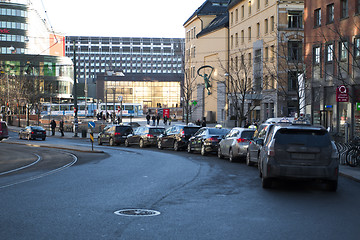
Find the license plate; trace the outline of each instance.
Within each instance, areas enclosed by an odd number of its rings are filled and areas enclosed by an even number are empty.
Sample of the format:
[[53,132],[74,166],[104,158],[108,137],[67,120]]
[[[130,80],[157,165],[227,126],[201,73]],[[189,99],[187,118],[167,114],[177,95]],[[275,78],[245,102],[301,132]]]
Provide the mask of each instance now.
[[315,154],[303,153],[292,153],[291,156],[292,159],[299,159],[310,160],[315,159]]

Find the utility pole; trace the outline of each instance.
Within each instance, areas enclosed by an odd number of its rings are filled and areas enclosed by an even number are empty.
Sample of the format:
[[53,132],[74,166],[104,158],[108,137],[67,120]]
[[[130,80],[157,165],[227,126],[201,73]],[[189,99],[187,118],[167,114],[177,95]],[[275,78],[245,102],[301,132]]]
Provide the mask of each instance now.
[[74,93],[74,129],[74,137],[78,137],[78,117],[77,112],[78,114],[77,94],[77,76],[76,65],[77,67],[76,58],[76,44],[74,39],[73,43],[74,59],[73,57],[74,69],[74,85],[73,89]]

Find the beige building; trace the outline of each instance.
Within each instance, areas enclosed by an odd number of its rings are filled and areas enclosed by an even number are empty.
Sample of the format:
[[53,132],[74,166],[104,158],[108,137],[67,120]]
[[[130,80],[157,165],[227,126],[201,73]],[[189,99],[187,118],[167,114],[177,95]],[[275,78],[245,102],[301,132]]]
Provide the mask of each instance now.
[[[240,101],[244,98],[245,106],[243,112],[250,120],[264,120],[270,117],[277,117],[294,115],[301,109],[303,99],[302,92],[298,90],[300,85],[298,79],[303,70],[302,46],[303,44],[303,17],[304,1],[253,0],[232,0],[229,5],[229,14],[230,70],[229,74],[232,80],[239,83],[230,85],[230,92],[238,91]],[[235,104],[229,94],[230,105],[229,114],[233,114]],[[236,86],[231,88],[232,85]]]
[[[228,66],[228,23],[227,0],[214,0],[210,1],[206,0],[185,23],[184,26],[186,34],[185,45],[185,73],[184,88],[190,90],[189,100],[193,103],[189,116],[191,121],[195,121],[206,117],[207,122],[216,122],[221,123],[225,121],[226,113],[226,101],[225,76]],[[198,69],[204,66],[211,66],[213,71],[208,67],[199,71],[200,75],[204,76],[204,74],[210,75],[210,87],[206,90],[203,77],[198,75]]]

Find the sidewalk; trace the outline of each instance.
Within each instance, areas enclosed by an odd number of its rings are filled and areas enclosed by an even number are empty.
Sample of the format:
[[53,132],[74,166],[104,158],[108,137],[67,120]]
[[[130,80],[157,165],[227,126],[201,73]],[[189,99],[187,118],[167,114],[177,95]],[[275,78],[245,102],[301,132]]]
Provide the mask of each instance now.
[[[351,167],[346,165],[340,164],[339,171],[339,175],[346,177],[355,181],[360,182],[360,167]],[[39,146],[53,148],[73,150],[77,151],[86,152],[101,153],[104,151],[95,150],[97,151],[91,151],[91,148],[75,146],[71,147],[67,145],[52,145],[46,144],[46,140],[45,142],[40,142],[35,144],[34,146]],[[85,138],[82,138],[82,133],[77,133],[78,137],[74,137],[74,132],[64,132],[64,137],[61,137],[60,132],[57,131],[55,136],[46,136],[49,138],[54,138],[75,139],[84,140]],[[141,127],[146,125],[146,118],[139,118],[132,121],[133,122],[137,122]],[[9,131],[15,132],[19,132],[20,128],[21,127],[9,126],[8,125]],[[95,132],[94,137],[94,149],[97,145],[97,135]],[[90,139],[90,135],[89,133],[86,134],[86,140]],[[29,145],[25,140],[24,143],[19,143],[17,144]],[[124,123],[130,122],[129,119],[124,119]],[[179,123],[182,121],[178,122],[173,122],[172,125]],[[171,125],[165,125],[166,128],[170,127]],[[160,126],[164,126],[162,122],[160,122]],[[46,132],[49,134],[49,131]],[[15,144],[17,143],[12,143]],[[29,144],[32,145],[34,144]]]

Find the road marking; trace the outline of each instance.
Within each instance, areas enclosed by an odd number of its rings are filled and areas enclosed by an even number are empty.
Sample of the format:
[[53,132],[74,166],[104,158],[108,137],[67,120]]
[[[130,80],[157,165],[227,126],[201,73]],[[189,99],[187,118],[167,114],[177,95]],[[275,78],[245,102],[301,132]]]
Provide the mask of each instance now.
[[0,190],[1,189],[13,186],[19,184],[32,181],[49,175],[59,172],[66,169],[70,167],[76,163],[78,159],[74,154],[70,153],[67,153],[72,156],[74,160],[70,163],[67,164],[61,167],[48,172],[46,172],[42,174],[35,176],[27,178],[23,180],[21,180],[17,182],[2,186],[0,186]]
[[36,164],[41,160],[41,156],[38,155],[38,154],[32,153],[38,157],[38,159],[34,162],[28,165],[18,168],[8,171],[0,173],[0,176],[8,174],[14,172],[27,168]]

